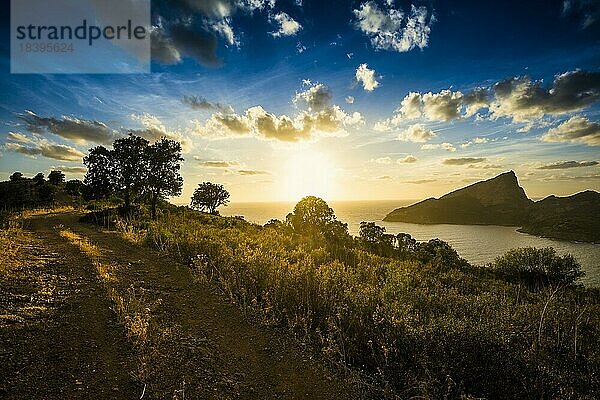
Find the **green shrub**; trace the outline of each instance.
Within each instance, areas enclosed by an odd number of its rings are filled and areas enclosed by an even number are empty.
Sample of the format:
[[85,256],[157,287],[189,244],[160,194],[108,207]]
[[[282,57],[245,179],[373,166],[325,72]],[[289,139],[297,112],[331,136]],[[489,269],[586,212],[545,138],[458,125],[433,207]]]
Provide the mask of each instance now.
[[557,255],[554,248],[540,248],[527,247],[513,249],[496,259],[493,265],[494,270],[507,280],[513,282],[517,282],[521,281],[534,288],[541,287],[553,284],[571,285],[584,275],[580,265],[573,256],[569,254],[562,256]]

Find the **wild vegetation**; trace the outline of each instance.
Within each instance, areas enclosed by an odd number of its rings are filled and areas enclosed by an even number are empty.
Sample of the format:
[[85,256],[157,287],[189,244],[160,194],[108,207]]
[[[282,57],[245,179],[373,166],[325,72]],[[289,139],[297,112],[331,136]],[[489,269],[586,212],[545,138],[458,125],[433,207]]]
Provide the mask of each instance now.
[[[284,221],[272,220],[263,226],[248,223],[242,217],[219,217],[216,208],[227,203],[229,194],[222,186],[206,182],[199,185],[192,199],[192,206],[210,213],[167,204],[162,199],[181,190],[179,175],[180,147],[165,139],[153,146],[133,135],[114,144],[114,149],[94,148],[86,158],[88,170],[81,192],[93,201],[86,219],[119,228],[125,238],[163,252],[190,266],[201,284],[212,284],[237,304],[261,317],[265,323],[281,327],[335,362],[359,373],[385,397],[464,398],[598,398],[600,394],[600,291],[576,284],[583,271],[573,256],[558,256],[553,249],[514,249],[487,267],[473,266],[459,256],[449,244],[437,239],[419,243],[407,234],[390,235],[373,222],[362,222],[359,237],[353,237],[324,200],[312,196],[302,199]],[[132,338],[145,338],[144,316],[119,305],[119,312]],[[64,229],[61,234],[79,245],[83,251],[94,257],[95,247]],[[96,269],[105,284],[110,287],[111,271],[96,261]],[[150,182],[147,167],[162,170],[169,179]],[[168,156],[152,157],[152,147],[167,149]]]
[[284,221],[273,220],[263,226],[248,223],[240,218],[226,218],[193,211],[186,207],[172,208],[167,217],[156,220],[135,220],[119,225],[141,242],[160,251],[166,252],[191,266],[201,281],[213,283],[235,302],[258,313],[266,323],[289,329],[298,339],[343,365],[360,372],[389,396],[437,398],[467,396],[493,398],[596,398],[599,394],[600,340],[600,295],[597,290],[584,288],[575,282],[582,272],[574,259],[557,255],[550,249],[520,249],[501,257],[489,269],[471,266],[446,243],[439,240],[419,243],[406,234],[390,235],[373,223],[362,223],[359,237],[353,238],[323,200],[309,196],[300,202]]

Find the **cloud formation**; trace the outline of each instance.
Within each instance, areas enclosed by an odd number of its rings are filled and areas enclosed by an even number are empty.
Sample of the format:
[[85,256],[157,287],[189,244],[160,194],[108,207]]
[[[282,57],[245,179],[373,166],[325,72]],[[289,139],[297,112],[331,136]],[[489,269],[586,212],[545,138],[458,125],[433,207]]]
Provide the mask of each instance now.
[[483,158],[476,158],[467,157],[463,158],[452,158],[444,159],[442,162],[443,164],[448,165],[456,166],[469,165],[483,162],[487,159]]
[[310,111],[320,112],[326,109],[330,106],[332,98],[331,90],[321,83],[310,86],[307,90],[297,93],[292,100],[295,104],[306,108]]
[[559,162],[545,165],[538,168],[538,169],[543,170],[568,169],[573,168],[586,167],[595,166],[599,164],[597,161],[566,161],[562,162]]
[[432,144],[425,144],[421,146],[421,150],[435,150],[440,149],[445,150],[451,152],[455,152],[456,150],[455,146],[453,144],[446,142],[442,143]]
[[422,118],[432,121],[448,121],[471,117],[481,110],[487,110],[487,117],[492,120],[504,117],[519,123],[528,123],[520,131],[526,131],[534,127],[534,122],[547,115],[557,116],[584,109],[600,100],[600,72],[592,72],[577,70],[556,75],[551,86],[545,87],[541,81],[534,81],[527,77],[519,77],[504,79],[489,87],[478,87],[466,93],[446,89],[436,93],[430,92],[426,93],[410,92],[402,100],[392,116],[377,123],[374,128],[385,132],[395,129],[407,120]]
[[467,142],[460,144],[461,148],[467,148],[473,145],[482,144],[488,143],[489,140],[487,138],[475,137],[475,138]]
[[359,84],[362,84],[364,90],[370,92],[379,86],[379,82],[376,79],[374,70],[368,68],[367,64],[363,62],[357,69],[355,74],[356,80]]
[[140,129],[129,129],[126,133],[140,136],[152,142],[157,141],[164,137],[168,139],[177,141],[181,144],[183,153],[186,153],[190,151],[192,147],[191,141],[180,133],[167,130],[165,126],[158,117],[147,113],[141,114],[131,114],[131,119],[141,124],[144,127]]
[[207,111],[214,112],[218,112],[226,114],[234,113],[234,110],[232,106],[228,104],[224,104],[211,102],[204,97],[198,96],[185,96],[182,98],[182,102],[187,105],[191,108],[195,110]]
[[288,36],[292,36],[298,33],[302,28],[302,26],[285,12],[279,12],[272,16],[271,19],[274,22],[279,25],[277,30],[269,33],[274,37]]
[[246,176],[265,175],[271,175],[271,173],[267,171],[261,170],[239,170],[236,172],[240,175]]
[[5,149],[9,151],[27,155],[32,157],[40,155],[44,157],[64,161],[77,161],[81,162],[85,154],[78,150],[72,147],[64,145],[52,143],[45,140],[43,140],[28,146],[17,143],[9,142],[4,145]]
[[213,168],[227,168],[236,167],[240,165],[240,163],[236,161],[218,161],[206,160],[202,160],[197,157],[193,157],[197,160],[200,161],[199,164],[204,167]]
[[437,136],[431,129],[427,128],[421,124],[415,124],[402,131],[398,135],[398,140],[402,141],[406,141],[418,143],[422,143],[427,141]]
[[50,171],[55,170],[59,170],[63,172],[63,173],[84,174],[87,172],[87,168],[83,166],[68,166],[62,165],[60,166],[52,166],[47,170]]
[[42,117],[28,110],[21,114],[17,114],[17,118],[25,123],[27,130],[32,133],[42,135],[50,133],[69,140],[78,144],[94,143],[103,144],[109,144],[117,137],[116,132],[103,123],[98,121],[90,120],[85,120],[70,116],[64,116],[60,118],[50,117]]
[[384,8],[380,8],[373,0],[361,4],[359,8],[353,11],[357,19],[356,26],[370,38],[372,46],[377,49],[401,52],[406,52],[418,47],[422,49],[428,46],[431,26],[435,21],[435,16],[427,10],[425,6],[417,7],[411,5],[410,13],[405,13],[392,7],[389,1]]
[[[308,89],[295,95],[292,100],[297,105],[304,108],[292,117],[285,115],[278,116],[265,110],[262,106],[256,106],[249,108],[242,114],[230,114],[216,113],[211,116],[205,124],[196,123],[195,133],[210,138],[255,137],[267,140],[275,140],[287,142],[294,142],[312,140],[324,136],[345,136],[349,133],[345,130],[364,123],[364,118],[360,113],[356,112],[349,114],[336,105],[330,105],[331,95],[328,88],[321,84],[315,84]],[[305,82],[310,85],[310,81]]]
[[600,146],[600,123],[591,121],[584,117],[580,116],[574,116],[569,119],[558,126],[554,128],[549,129],[545,134],[541,136],[541,140],[547,142],[562,142],[581,143],[590,146]]
[[415,156],[411,155],[407,155],[407,156],[398,159],[397,162],[398,164],[413,163],[417,162],[418,160]]

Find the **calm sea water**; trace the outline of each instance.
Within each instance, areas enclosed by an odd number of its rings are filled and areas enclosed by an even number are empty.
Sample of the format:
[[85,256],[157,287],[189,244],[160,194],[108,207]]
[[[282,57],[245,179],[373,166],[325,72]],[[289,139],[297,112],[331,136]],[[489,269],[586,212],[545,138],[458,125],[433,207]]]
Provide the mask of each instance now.
[[[537,247],[554,247],[560,254],[571,253],[576,257],[586,272],[582,282],[589,286],[600,286],[600,244],[579,243],[543,238],[517,232],[517,227],[439,224],[435,225],[425,225],[382,221],[385,215],[395,208],[413,203],[412,201],[345,201],[330,203],[338,219],[348,224],[350,234],[357,235],[361,221],[372,221],[385,228],[388,233],[395,234],[401,232],[409,233],[417,240],[424,241],[434,238],[438,238],[447,242],[463,257],[473,264],[483,265],[491,262],[498,256],[513,248],[530,246]],[[277,202],[279,203],[233,203],[220,209],[221,213],[228,216],[239,215],[244,216],[247,221],[262,224],[273,218],[282,219],[293,210],[294,203]]]

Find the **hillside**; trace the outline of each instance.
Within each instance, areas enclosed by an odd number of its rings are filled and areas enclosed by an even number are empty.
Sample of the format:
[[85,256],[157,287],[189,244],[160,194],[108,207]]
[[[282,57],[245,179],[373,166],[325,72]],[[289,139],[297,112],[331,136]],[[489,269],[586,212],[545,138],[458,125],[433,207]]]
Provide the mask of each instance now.
[[529,217],[519,231],[539,236],[570,240],[600,243],[600,193],[589,190],[566,197],[550,196],[533,204]]
[[510,171],[488,180],[476,183],[447,194],[438,199],[432,198],[420,202],[410,206],[396,209],[385,217],[383,221],[393,221],[426,224],[446,223],[451,224],[482,224],[505,225],[520,225],[527,213],[532,202],[527,197],[524,191],[518,184],[517,178],[514,172]]
[[592,242],[600,242],[600,222],[597,217],[600,213],[600,193],[593,191],[587,191],[564,197],[550,196],[536,203],[528,199],[523,189],[519,186],[517,178],[512,170],[491,179],[475,183],[447,194],[437,199],[431,198],[409,206],[395,209],[385,217],[383,221],[428,224],[456,224],[521,226],[520,231],[534,235],[569,240]]

